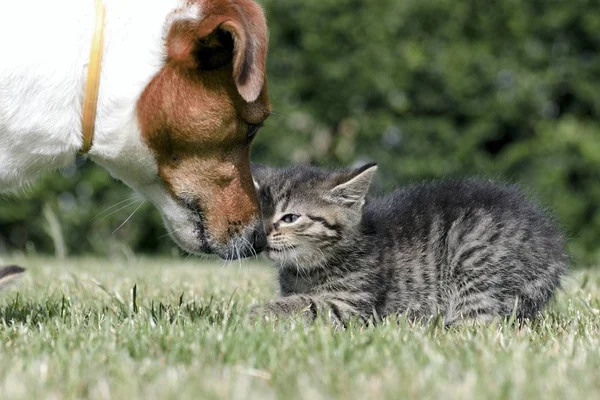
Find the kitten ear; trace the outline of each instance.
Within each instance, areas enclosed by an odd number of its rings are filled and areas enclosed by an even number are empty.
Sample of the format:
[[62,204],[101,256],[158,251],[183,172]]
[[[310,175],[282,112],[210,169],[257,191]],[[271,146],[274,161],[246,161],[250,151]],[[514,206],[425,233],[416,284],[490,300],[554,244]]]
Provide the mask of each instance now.
[[264,185],[264,183],[269,177],[271,168],[261,164],[251,163],[251,170],[253,178],[255,188],[257,191],[261,189],[259,188]]
[[352,171],[346,178],[343,183],[339,184],[332,189],[329,194],[329,197],[337,203],[348,206],[358,205],[362,206],[369,189],[373,176],[377,170],[377,165],[374,163],[370,163]]

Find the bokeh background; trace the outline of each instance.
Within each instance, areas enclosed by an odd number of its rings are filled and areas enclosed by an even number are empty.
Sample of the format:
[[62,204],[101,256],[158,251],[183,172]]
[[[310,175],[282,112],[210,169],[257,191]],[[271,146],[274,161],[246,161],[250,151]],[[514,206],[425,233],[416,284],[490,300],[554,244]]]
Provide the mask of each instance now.
[[[270,25],[269,88],[275,112],[257,138],[253,150],[253,160],[274,165],[310,161],[329,166],[352,165],[374,160],[380,164],[379,189],[390,190],[395,186],[449,176],[482,176],[520,184],[536,199],[555,213],[569,237],[570,249],[578,266],[600,265],[600,2],[592,1],[505,0],[492,2],[471,0],[262,0]],[[179,253],[166,234],[157,212],[148,204],[139,202],[128,188],[112,179],[105,171],[82,159],[72,168],[46,176],[20,198],[0,198],[0,252],[24,251],[59,255],[93,253],[102,256],[139,253]],[[138,210],[126,223],[122,224],[138,206]]]

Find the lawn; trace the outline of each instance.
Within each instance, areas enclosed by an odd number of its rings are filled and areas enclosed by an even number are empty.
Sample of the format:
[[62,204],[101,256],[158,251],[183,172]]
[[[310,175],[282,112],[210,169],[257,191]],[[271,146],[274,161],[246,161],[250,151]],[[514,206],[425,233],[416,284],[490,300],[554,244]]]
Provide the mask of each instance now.
[[227,264],[197,259],[155,258],[105,259],[87,258],[60,260],[38,257],[0,256],[0,264],[17,263],[30,269],[19,285],[0,293],[0,399],[84,398],[103,399],[167,398],[232,399],[419,398],[467,399],[472,398],[566,398],[571,399],[600,398],[600,270],[575,271],[542,319],[519,327],[508,323],[445,330],[434,323],[414,326],[402,319],[390,320],[376,327],[352,326],[342,332],[320,323],[309,326],[294,322],[249,324],[245,316],[251,306],[276,296],[275,272],[259,261]]

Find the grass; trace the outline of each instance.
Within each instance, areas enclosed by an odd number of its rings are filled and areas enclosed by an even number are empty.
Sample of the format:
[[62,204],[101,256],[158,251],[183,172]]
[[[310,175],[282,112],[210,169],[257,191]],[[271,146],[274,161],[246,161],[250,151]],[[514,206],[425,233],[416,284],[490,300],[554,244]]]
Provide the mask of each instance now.
[[319,323],[308,327],[296,322],[250,324],[244,316],[251,305],[272,299],[276,293],[275,272],[256,261],[226,266],[194,260],[143,258],[128,261],[90,258],[59,260],[42,257],[0,257],[0,264],[18,263],[30,269],[19,285],[0,294],[0,398],[12,399],[73,398],[112,399],[159,398],[232,399],[420,398],[468,399],[473,398],[600,398],[600,269],[575,272],[542,319],[519,327],[505,323],[445,330],[434,324],[413,325],[400,318],[375,327],[352,326],[344,332]]

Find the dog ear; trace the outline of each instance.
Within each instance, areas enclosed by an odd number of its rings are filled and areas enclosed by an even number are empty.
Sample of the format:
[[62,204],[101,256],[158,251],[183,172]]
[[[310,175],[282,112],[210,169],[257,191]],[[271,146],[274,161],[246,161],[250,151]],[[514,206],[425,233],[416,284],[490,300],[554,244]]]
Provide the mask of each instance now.
[[266,77],[266,59],[268,43],[266,22],[262,9],[254,1],[240,0],[236,2],[221,2],[217,1],[202,9],[202,14],[195,19],[193,15],[175,18],[167,36],[167,47],[168,61],[185,68],[203,70],[212,70],[220,68],[231,62],[233,63],[233,76],[238,92],[245,101],[252,102],[258,98],[264,86]]

